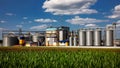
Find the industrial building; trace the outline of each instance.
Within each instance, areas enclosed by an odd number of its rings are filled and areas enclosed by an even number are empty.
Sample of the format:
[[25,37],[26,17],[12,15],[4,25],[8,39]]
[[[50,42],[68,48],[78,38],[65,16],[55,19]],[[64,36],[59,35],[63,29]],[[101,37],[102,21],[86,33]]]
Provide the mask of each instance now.
[[45,45],[44,40],[45,42],[45,32],[43,31],[21,31],[21,29],[18,31],[4,31],[2,32],[3,42],[3,46],[41,46]]
[[46,39],[45,43],[46,41],[46,46],[52,46],[65,45],[66,42],[67,44],[69,36],[68,33],[69,35],[69,27],[62,26],[60,27],[50,27],[46,29]]
[[46,38],[45,36],[46,41],[45,39],[46,46],[57,46],[58,44],[58,40],[59,36],[58,32],[58,28],[54,27],[49,27],[51,28],[47,28],[46,31]]
[[61,27],[50,27],[45,30],[47,31],[22,31],[21,29],[18,31],[3,31],[3,46],[17,46],[15,45],[22,46],[107,46],[107,47],[116,45],[120,45],[119,40],[115,40],[114,37],[115,33],[114,35],[114,30],[113,26],[109,26],[108,28],[108,25],[105,29],[99,28],[83,28],[78,30],[72,31],[70,31],[69,27],[63,26],[59,26]]
[[58,34],[59,38],[59,46],[66,46],[64,45],[68,46],[69,33],[69,27],[61,26],[62,27],[58,27],[59,36]]

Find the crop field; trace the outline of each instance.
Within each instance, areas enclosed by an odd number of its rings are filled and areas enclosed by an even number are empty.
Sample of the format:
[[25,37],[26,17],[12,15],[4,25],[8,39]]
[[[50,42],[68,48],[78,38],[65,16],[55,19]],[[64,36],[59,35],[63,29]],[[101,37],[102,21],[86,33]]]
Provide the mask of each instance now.
[[86,48],[68,48],[46,47],[0,47],[0,68],[120,68],[120,49],[99,49],[90,48],[92,49]]

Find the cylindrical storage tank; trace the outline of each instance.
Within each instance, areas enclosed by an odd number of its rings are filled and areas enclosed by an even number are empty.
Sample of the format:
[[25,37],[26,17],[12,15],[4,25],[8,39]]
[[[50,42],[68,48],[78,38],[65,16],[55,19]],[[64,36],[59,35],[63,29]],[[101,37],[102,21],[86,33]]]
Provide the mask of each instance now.
[[39,33],[37,33],[33,35],[32,40],[34,43],[38,43],[39,46],[44,45],[45,41],[45,36]]
[[36,33],[32,36],[33,43],[34,42],[38,42],[39,38],[40,40],[40,35],[42,34]]
[[96,30],[95,28],[94,35],[94,45],[96,46],[100,46],[101,44],[101,36],[102,38],[101,34],[102,36],[101,32],[102,33],[101,29],[97,28]]
[[63,34],[63,30],[60,30],[59,33],[59,41],[65,40],[62,38],[64,38]]
[[72,46],[73,45],[72,38],[73,37],[69,37],[69,46]]
[[17,36],[11,36],[7,35],[5,36],[4,34],[3,39],[3,46],[9,46],[18,45],[19,44],[19,40],[18,40]]
[[110,28],[106,29],[106,46],[113,46],[113,29],[108,29]]
[[32,40],[33,38],[33,42],[38,42],[38,36],[37,35],[33,35]]
[[92,46],[93,44],[93,38],[94,40],[93,35],[93,30],[92,29],[88,29],[86,33],[86,45],[88,46]]
[[73,38],[74,43],[73,41],[73,45],[76,46],[77,46],[77,37],[75,35]]
[[79,29],[79,45],[81,46],[85,46],[86,44],[86,30],[85,29],[81,29],[80,31]]

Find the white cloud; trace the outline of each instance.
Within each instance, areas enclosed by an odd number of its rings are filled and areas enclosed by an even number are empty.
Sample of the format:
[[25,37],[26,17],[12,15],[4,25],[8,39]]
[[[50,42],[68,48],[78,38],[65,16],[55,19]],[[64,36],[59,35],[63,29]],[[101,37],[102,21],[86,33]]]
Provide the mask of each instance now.
[[11,16],[15,16],[16,14],[11,13],[7,13],[4,15]]
[[23,17],[23,19],[28,19],[28,17]]
[[97,11],[93,9],[90,9],[90,6],[95,4],[97,0],[46,0],[43,5],[42,8],[46,9],[45,10],[45,12],[50,12],[54,14],[55,15],[68,15],[83,14],[88,14],[97,13]]
[[113,14],[107,17],[110,18],[120,18],[120,5],[116,5],[118,6],[115,6],[113,10]]
[[34,26],[29,29],[34,30],[43,30],[47,28],[49,26],[45,24],[37,26]]
[[85,27],[95,28],[99,26],[95,24],[86,24]]
[[75,16],[75,18],[66,20],[66,22],[68,22],[72,24],[76,24],[77,26],[77,24],[81,25],[88,24],[97,23],[108,22],[110,20],[100,20],[92,18],[80,18],[79,16]]
[[37,19],[33,20],[36,22],[45,23],[57,22],[57,20],[48,19],[44,19],[40,18],[42,19]]
[[0,19],[0,23],[5,23],[7,21],[1,20]]
[[16,25],[17,28],[22,28],[24,26],[20,25]]

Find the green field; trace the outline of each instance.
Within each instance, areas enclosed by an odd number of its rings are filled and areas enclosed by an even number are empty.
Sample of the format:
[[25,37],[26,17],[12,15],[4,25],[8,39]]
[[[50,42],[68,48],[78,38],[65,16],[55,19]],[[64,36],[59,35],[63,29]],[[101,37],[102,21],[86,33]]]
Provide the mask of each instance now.
[[50,47],[51,48],[47,47],[0,47],[0,68],[120,68],[120,49],[92,49],[76,48],[58,48],[52,47],[54,48]]

